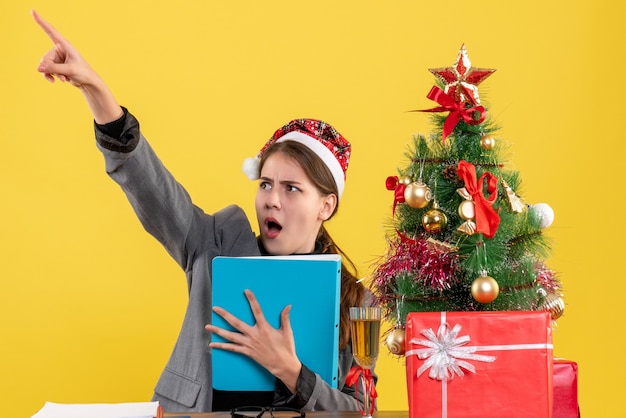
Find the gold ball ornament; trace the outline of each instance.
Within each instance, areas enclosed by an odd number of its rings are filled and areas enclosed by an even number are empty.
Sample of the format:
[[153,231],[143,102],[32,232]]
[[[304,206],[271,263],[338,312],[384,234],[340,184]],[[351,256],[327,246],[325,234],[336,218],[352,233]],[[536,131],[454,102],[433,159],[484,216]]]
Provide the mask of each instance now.
[[471,293],[473,297],[477,302],[485,304],[489,303],[495,300],[499,293],[499,286],[496,280],[489,276],[485,275],[482,275],[473,281],[471,288]]
[[406,186],[404,193],[405,203],[414,208],[418,209],[426,207],[432,198],[432,193],[428,185],[420,181],[416,181],[418,182],[413,182]]
[[550,314],[553,320],[556,320],[562,316],[564,312],[565,306],[563,299],[559,295],[552,293],[546,295],[544,305],[544,309],[550,312]]
[[385,342],[387,347],[391,354],[401,356],[405,354],[405,329],[401,327],[397,327],[388,334]]
[[491,136],[487,135],[482,135],[479,141],[479,143],[480,147],[484,150],[491,150],[494,148],[495,144],[495,138]]
[[406,175],[402,176],[398,179],[398,181],[399,183],[405,186],[406,186],[413,182],[413,180],[410,176]]
[[422,224],[424,228],[428,233],[433,234],[437,234],[443,231],[447,224],[447,216],[441,211],[435,208],[429,210],[423,215],[422,220]]

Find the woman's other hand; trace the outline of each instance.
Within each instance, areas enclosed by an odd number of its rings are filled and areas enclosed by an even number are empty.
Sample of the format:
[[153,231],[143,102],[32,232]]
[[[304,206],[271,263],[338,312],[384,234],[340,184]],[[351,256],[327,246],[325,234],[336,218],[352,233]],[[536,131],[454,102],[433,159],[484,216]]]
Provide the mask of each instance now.
[[256,322],[254,326],[249,325],[222,308],[217,306],[213,307],[213,311],[222,317],[228,323],[239,332],[230,331],[211,325],[205,325],[207,330],[216,334],[230,342],[211,342],[209,347],[241,353],[251,358],[265,368],[273,375],[279,379],[295,394],[297,381],[302,365],[296,354],[295,343],[289,317],[291,306],[284,307],[280,316],[280,328],[276,329],[269,324],[265,318],[262,309],[255,296],[250,290],[245,290],[245,295],[249,303]]

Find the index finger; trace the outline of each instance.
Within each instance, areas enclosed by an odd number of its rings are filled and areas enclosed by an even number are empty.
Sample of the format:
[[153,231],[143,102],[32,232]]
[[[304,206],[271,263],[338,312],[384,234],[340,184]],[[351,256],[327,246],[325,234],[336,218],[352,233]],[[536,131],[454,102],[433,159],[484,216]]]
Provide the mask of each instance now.
[[50,24],[41,17],[35,10],[31,10],[31,14],[36,22],[43,30],[54,43],[62,43],[64,40],[63,36]]

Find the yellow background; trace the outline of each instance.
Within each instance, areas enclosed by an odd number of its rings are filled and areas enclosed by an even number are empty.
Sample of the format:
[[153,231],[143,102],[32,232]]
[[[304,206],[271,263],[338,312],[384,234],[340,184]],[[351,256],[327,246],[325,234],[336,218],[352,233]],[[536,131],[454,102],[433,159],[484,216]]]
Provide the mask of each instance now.
[[[565,286],[567,308],[555,331],[555,354],[580,363],[580,403],[584,417],[625,417],[623,402],[624,384],[624,255],[623,173],[624,26],[625,6],[617,1],[378,1],[105,1],[4,1],[0,7],[0,37],[2,44],[0,106],[0,280],[2,339],[0,346],[0,416],[29,417],[48,400],[59,402],[115,402],[148,400],[176,339],[186,303],[185,277],[161,247],[143,231],[120,190],[105,175],[101,157],[95,148],[90,115],[78,90],[61,83],[49,84],[34,69],[50,43],[28,14],[34,7],[68,37],[108,82],[120,101],[136,114],[156,151],[201,207],[212,212],[233,201],[243,206],[252,218],[255,185],[240,173],[242,159],[252,156],[277,127],[297,116],[327,119],[353,143],[353,158],[339,215],[330,225],[331,234],[366,273],[385,249],[383,226],[391,214],[392,194],[384,188],[384,179],[405,163],[403,155],[413,133],[432,130],[426,115],[405,112],[434,105],[425,98],[435,79],[426,69],[452,65],[463,42],[474,65],[498,70],[480,86],[481,96],[501,126],[500,137],[511,144],[510,167],[519,170],[524,184],[520,192],[527,203],[548,202],[557,216],[548,233],[553,240],[552,268],[558,271]],[[381,410],[407,408],[403,363],[383,349],[378,367]]]

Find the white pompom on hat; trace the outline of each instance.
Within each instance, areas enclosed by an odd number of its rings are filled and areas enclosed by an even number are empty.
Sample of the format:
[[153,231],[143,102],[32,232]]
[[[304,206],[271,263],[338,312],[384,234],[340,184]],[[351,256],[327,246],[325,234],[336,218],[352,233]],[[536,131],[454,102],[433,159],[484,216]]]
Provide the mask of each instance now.
[[324,162],[331,172],[336,183],[340,198],[344,190],[347,168],[350,160],[351,146],[349,142],[330,125],[322,121],[313,119],[295,119],[276,131],[262,148],[256,157],[245,159],[241,170],[252,180],[257,180],[260,175],[259,161],[266,149],[274,143],[290,140],[298,142],[308,147]]

